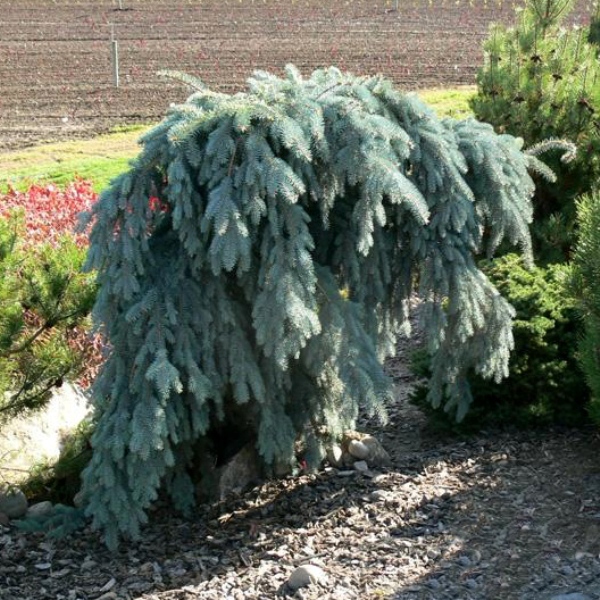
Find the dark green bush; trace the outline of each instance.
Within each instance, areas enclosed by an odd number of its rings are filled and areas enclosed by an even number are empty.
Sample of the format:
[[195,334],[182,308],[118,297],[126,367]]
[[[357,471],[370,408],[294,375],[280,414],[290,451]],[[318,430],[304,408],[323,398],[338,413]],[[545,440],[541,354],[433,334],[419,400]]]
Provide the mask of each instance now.
[[597,50],[600,45],[600,3],[596,3],[595,9],[590,21],[588,36],[588,43],[595,45]]
[[561,23],[574,3],[570,0],[528,0],[525,9],[519,14],[515,28],[494,25],[484,46],[485,64],[478,74],[478,92],[470,104],[477,118],[492,124],[498,132],[522,136],[527,147],[550,138],[564,138],[578,144],[578,158],[568,164],[562,164],[558,155],[547,162],[558,176],[558,182],[550,186],[542,181],[536,182],[534,201],[534,225],[532,231],[537,259],[543,262],[560,262],[568,257],[574,242],[575,198],[590,191],[600,175],[600,122],[598,118],[600,103],[600,67],[597,58],[597,47],[588,42],[588,38],[595,39],[595,28],[563,28]]
[[578,214],[579,236],[573,263],[574,267],[574,281],[576,293],[583,316],[584,328],[584,334],[580,342],[578,357],[592,394],[592,398],[589,408],[590,416],[594,422],[600,425],[600,191],[584,196],[578,203]]
[[[513,328],[515,347],[511,354],[509,377],[500,383],[482,379],[474,374],[469,379],[474,400],[464,420],[457,425],[453,414],[445,412],[442,408],[434,409],[425,400],[426,386],[417,389],[412,399],[429,414],[435,427],[467,432],[491,426],[509,426],[526,427],[551,424],[576,425],[585,421],[587,401],[589,393],[575,357],[578,343],[579,325],[575,302],[568,289],[569,269],[562,265],[551,265],[545,268],[537,267],[526,269],[520,257],[511,254],[483,264],[482,269],[501,293],[515,307],[516,313]],[[415,357],[414,370],[426,376],[428,357],[421,354]]]

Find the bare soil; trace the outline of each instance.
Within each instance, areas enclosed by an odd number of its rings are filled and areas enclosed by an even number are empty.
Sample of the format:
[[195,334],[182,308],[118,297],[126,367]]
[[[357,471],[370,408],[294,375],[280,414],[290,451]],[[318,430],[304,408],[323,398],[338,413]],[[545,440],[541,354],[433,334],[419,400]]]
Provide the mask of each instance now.
[[[279,73],[286,63],[293,63],[307,74],[316,68],[332,65],[363,75],[383,74],[406,90],[475,83],[476,70],[483,58],[481,46],[491,21],[513,22],[515,6],[522,4],[522,0],[401,0],[397,11],[392,0],[233,0],[122,0],[123,11],[116,0],[0,0],[0,152],[49,141],[88,137],[119,125],[160,120],[171,102],[182,102],[188,93],[184,86],[158,78],[158,70],[172,69],[192,74],[219,91],[234,92],[243,88],[245,80],[257,68]],[[114,87],[111,63],[111,38],[118,42],[120,86]],[[572,20],[585,22],[588,0],[580,0]]]

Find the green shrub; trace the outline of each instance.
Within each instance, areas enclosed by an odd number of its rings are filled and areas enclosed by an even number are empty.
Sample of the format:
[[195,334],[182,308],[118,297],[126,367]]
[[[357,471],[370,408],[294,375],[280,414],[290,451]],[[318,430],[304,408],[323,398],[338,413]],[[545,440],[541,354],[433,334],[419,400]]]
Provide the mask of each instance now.
[[574,243],[575,197],[590,191],[600,175],[600,122],[598,117],[600,106],[600,67],[597,57],[597,47],[588,42],[588,36],[594,33],[582,28],[565,28],[560,24],[573,5],[572,0],[528,0],[513,29],[494,24],[484,46],[485,64],[478,74],[478,91],[470,103],[477,118],[492,124],[498,132],[521,136],[527,146],[552,138],[564,138],[578,144],[578,157],[569,164],[562,164],[557,155],[547,163],[558,175],[558,184],[550,186],[541,181],[537,182],[534,200],[534,224],[532,231],[536,255],[542,262],[560,262],[567,258]]
[[79,327],[85,327],[97,293],[93,275],[80,273],[87,251],[78,245],[75,238],[66,234],[55,238],[52,244],[28,241],[22,216],[10,210],[0,221],[0,420],[43,407],[54,389],[64,381],[73,380],[85,369],[86,348],[78,349],[72,342]]
[[[482,379],[473,373],[469,379],[473,396],[473,403],[463,422],[457,425],[453,413],[433,408],[424,402],[425,386],[416,390],[412,400],[428,412],[435,426],[460,431],[470,431],[491,426],[509,426],[526,427],[551,424],[576,425],[585,421],[587,401],[589,393],[575,357],[578,343],[579,324],[575,301],[568,290],[569,268],[563,265],[551,265],[547,267],[525,268],[520,257],[512,254],[482,264],[482,269],[499,291],[515,307],[516,315],[513,324],[514,347],[509,364],[509,376],[500,383]],[[428,356],[421,354],[415,357],[414,369],[421,375],[426,375]]]
[[591,17],[590,21],[588,37],[588,42],[596,46],[596,50],[597,52],[600,45],[600,3],[596,2],[594,11]]
[[579,306],[583,315],[584,331],[579,348],[579,360],[592,394],[589,410],[592,420],[600,426],[600,192],[596,192],[585,196],[578,202],[578,214],[579,236],[573,261],[575,290],[579,300]]

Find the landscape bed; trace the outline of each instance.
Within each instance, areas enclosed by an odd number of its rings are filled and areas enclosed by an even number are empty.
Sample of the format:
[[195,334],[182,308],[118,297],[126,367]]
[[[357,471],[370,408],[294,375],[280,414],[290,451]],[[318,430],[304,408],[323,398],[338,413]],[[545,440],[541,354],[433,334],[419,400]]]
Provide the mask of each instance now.
[[[329,469],[263,484],[218,504],[200,506],[191,520],[181,520],[164,506],[158,508],[139,543],[123,545],[117,554],[109,554],[96,532],[86,529],[71,538],[55,541],[0,525],[0,600],[150,600],[271,599],[286,594],[285,581],[299,563],[321,564],[328,575],[327,582],[296,591],[294,599],[441,599],[600,600],[600,437],[596,429],[562,429],[514,434],[484,434],[460,441],[429,436],[420,412],[405,401],[412,380],[407,363],[412,345],[405,343],[387,367],[399,390],[387,429],[363,420],[358,428],[374,433],[391,453],[392,465],[374,477]],[[171,102],[182,102],[188,93],[184,85],[158,80],[156,71],[167,68],[190,72],[220,91],[237,91],[254,68],[278,71],[290,61],[306,72],[332,63],[360,74],[384,73],[405,90],[471,84],[481,60],[481,43],[491,20],[511,20],[515,1],[400,0],[400,10],[393,11],[393,2],[236,1],[227,3],[211,0],[162,4],[153,0],[123,0],[124,11],[114,2],[28,0],[16,6],[8,0],[0,0],[0,73],[5,81],[0,99],[0,152],[46,141],[87,137],[118,125],[160,120]],[[114,88],[110,79],[110,22],[120,43],[121,87]]]

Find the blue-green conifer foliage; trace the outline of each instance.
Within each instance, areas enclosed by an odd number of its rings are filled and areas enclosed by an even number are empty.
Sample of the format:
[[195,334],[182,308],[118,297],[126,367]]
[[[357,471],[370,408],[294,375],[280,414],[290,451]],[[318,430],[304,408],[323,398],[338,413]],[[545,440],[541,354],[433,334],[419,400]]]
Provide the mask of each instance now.
[[503,240],[517,245],[530,257],[531,170],[550,176],[548,169],[513,136],[495,134],[491,126],[472,120],[441,120],[415,96],[402,94],[383,78],[359,78],[332,68],[317,71],[305,79],[290,65],[282,78],[260,71],[252,77],[246,92],[228,96],[197,85],[197,91],[141,139],[143,149],[128,171],[113,182],[94,208],[88,267],[97,270],[100,290],[94,313],[113,349],[93,389],[98,421],[93,440],[93,457],[83,475],[83,495],[88,511],[112,548],[121,536],[136,538],[160,489],[167,490],[180,510],[194,505],[194,485],[188,473],[195,445],[234,405],[254,430],[257,449],[265,465],[294,462],[294,449],[301,441],[309,464],[318,464],[326,444],[354,424],[360,408],[384,418],[391,385],[382,368],[382,359],[394,353],[397,336],[409,333],[409,299],[416,290],[424,300],[423,318],[432,360],[431,401],[463,415],[471,402],[466,377],[468,370],[499,380],[507,375],[513,310],[477,267],[476,256],[494,251]]

